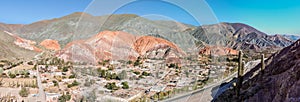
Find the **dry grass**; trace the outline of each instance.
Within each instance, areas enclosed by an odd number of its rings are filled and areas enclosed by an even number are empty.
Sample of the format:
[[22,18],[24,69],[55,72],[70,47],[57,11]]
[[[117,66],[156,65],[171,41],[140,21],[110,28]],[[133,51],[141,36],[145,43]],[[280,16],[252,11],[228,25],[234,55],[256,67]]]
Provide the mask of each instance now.
[[1,79],[2,81],[2,87],[18,87],[18,85],[21,86],[27,86],[31,87],[35,85],[36,86],[37,86],[36,82],[36,78],[13,78],[15,79],[9,78],[5,78]]
[[10,71],[11,72],[23,70],[29,70],[33,68],[35,66],[33,65],[21,65],[17,66],[11,69],[5,71],[9,72]]

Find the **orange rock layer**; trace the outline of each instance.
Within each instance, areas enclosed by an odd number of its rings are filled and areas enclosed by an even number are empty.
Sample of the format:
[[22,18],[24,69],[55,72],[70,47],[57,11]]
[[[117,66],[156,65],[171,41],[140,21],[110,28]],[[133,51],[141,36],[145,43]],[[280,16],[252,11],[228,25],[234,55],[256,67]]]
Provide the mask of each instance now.
[[42,46],[46,48],[46,49],[53,50],[57,51],[61,49],[60,44],[59,45],[58,41],[49,39],[47,39],[43,41],[39,44]]
[[204,55],[214,55],[218,56],[231,55],[238,55],[238,51],[230,48],[215,46],[206,46],[206,47],[200,50],[199,53],[199,54]]
[[119,60],[135,60],[139,56],[145,55],[146,53],[156,49],[171,48],[177,50],[174,52],[183,53],[183,51],[174,44],[166,40],[159,38],[148,36],[139,37],[128,33],[118,31],[114,32],[110,31],[103,31],[92,37],[86,40],[79,40],[71,42],[63,49],[56,54],[59,56],[67,60],[71,60],[81,62],[79,61],[92,62],[96,62],[100,60],[110,59]]

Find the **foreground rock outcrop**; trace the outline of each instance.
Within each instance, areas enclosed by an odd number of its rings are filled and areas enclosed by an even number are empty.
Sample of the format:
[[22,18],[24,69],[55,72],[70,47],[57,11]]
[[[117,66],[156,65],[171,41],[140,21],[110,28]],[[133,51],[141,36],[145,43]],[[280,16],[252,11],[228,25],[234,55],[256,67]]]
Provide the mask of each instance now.
[[[279,52],[274,54],[264,62],[267,64],[263,74],[260,70],[260,64],[256,66],[256,67],[246,74],[244,79],[247,80],[242,84],[241,99],[245,102],[255,102],[259,101],[270,102],[299,102],[300,100],[300,64],[300,39],[293,44],[285,48]],[[237,98],[235,97],[235,93],[233,89],[227,91],[220,95],[216,101],[222,102],[227,101],[225,102],[230,102],[237,101]]]

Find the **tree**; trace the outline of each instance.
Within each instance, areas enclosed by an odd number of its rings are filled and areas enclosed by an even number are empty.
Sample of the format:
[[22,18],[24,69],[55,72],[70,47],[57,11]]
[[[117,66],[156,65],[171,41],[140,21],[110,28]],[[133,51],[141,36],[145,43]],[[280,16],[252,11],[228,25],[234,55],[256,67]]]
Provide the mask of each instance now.
[[122,83],[122,88],[125,89],[129,89],[129,87],[128,82],[122,82],[121,85]]
[[67,94],[67,95],[64,94],[58,98],[59,102],[65,102],[70,100],[71,99],[71,95]]
[[141,62],[141,58],[139,56],[138,59],[134,62],[134,66],[137,66],[141,64],[140,60]]
[[106,72],[106,77],[104,78],[108,80],[112,79],[112,74],[110,72]]
[[142,74],[144,76],[150,76],[151,74],[147,72],[143,71]]
[[67,72],[68,71],[68,67],[63,67],[62,71],[63,69],[63,72]]
[[111,75],[111,79],[117,79],[117,75],[118,74],[114,73]]
[[75,74],[73,74],[69,76],[69,79],[76,78]]
[[3,72],[3,68],[0,68],[0,77],[1,77]]
[[100,73],[100,77],[104,77],[102,78],[106,77],[106,72],[107,74],[106,70],[101,70]]
[[111,83],[107,83],[105,86],[105,88],[106,88],[110,90],[118,90],[120,88],[118,87],[117,87],[115,82]]
[[55,80],[51,81],[54,83],[54,86],[58,86],[58,82]]
[[70,88],[76,86],[78,86],[80,83],[75,80],[71,83],[73,84],[68,84],[67,87]]
[[126,63],[130,65],[134,62],[130,60]]
[[24,87],[23,86],[19,92],[19,95],[23,97],[27,97],[29,94],[29,90],[26,88]]
[[141,74],[140,73],[139,71],[134,71],[133,73],[137,75]]
[[15,74],[11,73],[9,73],[9,77],[11,78],[15,78],[17,76]]

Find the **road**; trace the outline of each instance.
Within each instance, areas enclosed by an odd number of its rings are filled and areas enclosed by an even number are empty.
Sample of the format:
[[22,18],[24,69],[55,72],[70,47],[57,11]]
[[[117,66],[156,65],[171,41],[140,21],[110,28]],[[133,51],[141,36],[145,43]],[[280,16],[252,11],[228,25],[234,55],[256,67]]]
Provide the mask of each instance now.
[[36,71],[37,71],[37,82],[39,90],[39,92],[37,96],[38,98],[39,99],[35,101],[47,102],[46,101],[46,95],[44,91],[44,89],[42,85],[41,79],[40,76],[38,68],[39,69],[38,67]]
[[180,95],[177,96],[166,100],[161,101],[163,102],[208,102],[212,100],[213,99],[211,90],[213,90],[211,89],[220,85],[224,82],[225,82],[229,81],[237,75],[237,72],[235,72],[235,73],[226,78],[221,80],[218,82],[208,85],[201,89],[196,90],[191,92]]
[[[237,72],[234,73],[226,78],[219,81],[215,83],[208,85],[201,89],[200,89],[187,93],[176,96],[162,101],[163,102],[209,102],[213,100],[213,97],[220,95],[223,92],[228,88],[229,88],[233,81],[230,80],[232,80],[236,75],[237,77]],[[245,73],[247,72],[260,62],[259,60],[254,60],[256,61],[251,61],[246,64],[245,67]],[[230,82],[218,88],[216,89],[218,90],[213,90],[214,87],[216,87],[220,86],[223,82]],[[212,93],[212,89],[213,91],[215,93]]]

